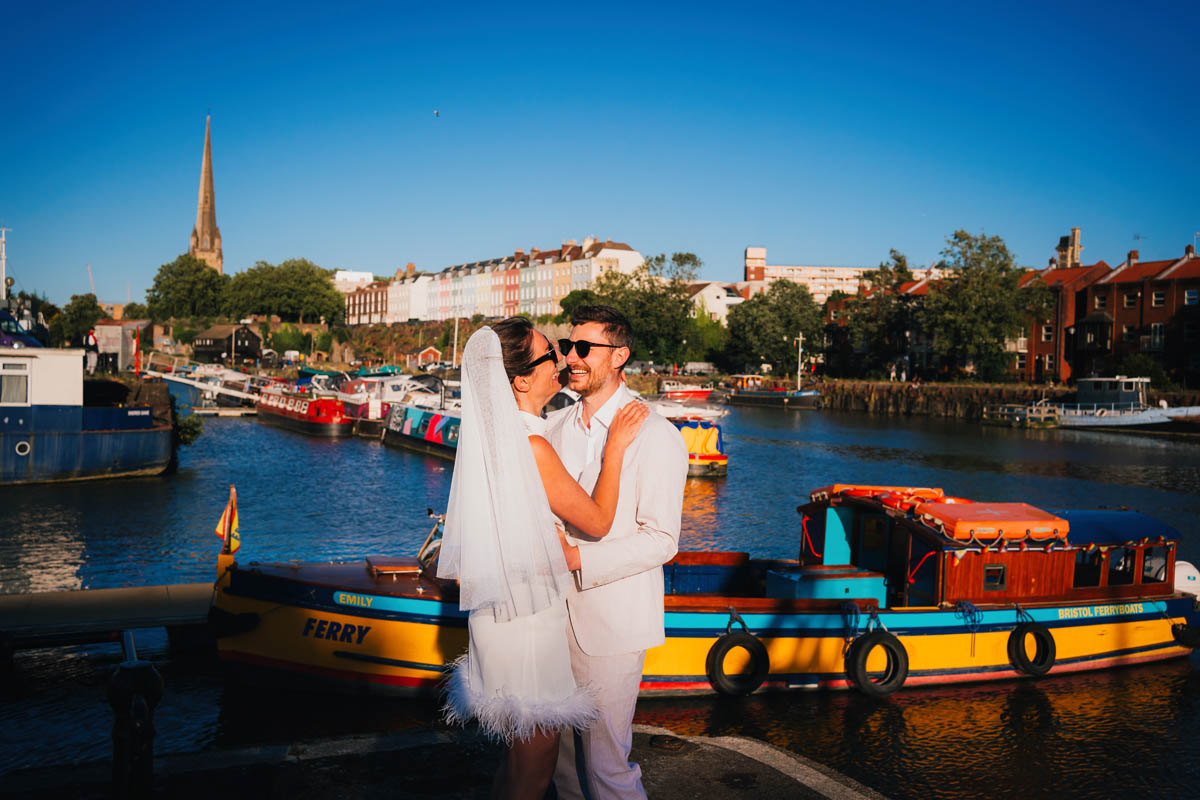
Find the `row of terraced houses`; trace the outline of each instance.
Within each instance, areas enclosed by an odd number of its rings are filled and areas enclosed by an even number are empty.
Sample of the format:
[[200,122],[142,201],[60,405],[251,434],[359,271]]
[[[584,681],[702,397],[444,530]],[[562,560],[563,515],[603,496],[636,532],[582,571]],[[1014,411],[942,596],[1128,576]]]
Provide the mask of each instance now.
[[[1044,270],[1030,270],[1020,279],[1022,288],[1044,283],[1053,296],[1052,313],[1045,319],[1032,321],[1024,335],[1006,344],[1012,356],[1012,371],[1023,380],[1034,382],[1064,382],[1079,376],[1112,375],[1116,365],[1125,355],[1144,354],[1158,360],[1171,375],[1191,381],[1200,376],[1200,261],[1191,243],[1184,248],[1182,257],[1141,262],[1138,250],[1129,251],[1124,261],[1114,267],[1102,260],[1089,265],[1081,264],[1080,228],[1073,228],[1071,234],[1061,238],[1055,255]],[[910,345],[907,361],[909,374],[930,372],[934,366],[931,339],[920,330],[907,332]],[[839,313],[845,302],[830,303],[826,311],[829,344],[834,348],[847,346]],[[927,278],[903,284],[898,291],[918,299],[927,295],[933,280]]]
[[[591,288],[600,275],[612,270],[631,274],[644,261],[642,255],[624,243],[586,238],[581,242],[570,240],[553,249],[515,250],[513,254],[481,261],[451,266],[435,272],[418,271],[411,262],[389,281],[372,281],[356,288],[344,285],[347,324],[352,325],[447,319],[480,315],[495,318],[525,313],[535,317],[560,312],[559,301],[573,290]],[[351,283],[364,280],[353,273],[340,273],[334,278]]]

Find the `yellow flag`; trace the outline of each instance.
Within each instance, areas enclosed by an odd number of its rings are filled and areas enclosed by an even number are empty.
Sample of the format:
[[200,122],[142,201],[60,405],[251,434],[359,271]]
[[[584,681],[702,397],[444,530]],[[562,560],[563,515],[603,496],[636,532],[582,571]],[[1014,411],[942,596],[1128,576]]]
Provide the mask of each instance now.
[[238,517],[235,488],[231,485],[230,490],[230,496],[215,529],[215,534],[226,542],[226,550],[230,553],[235,553],[240,547],[240,536],[238,532]]

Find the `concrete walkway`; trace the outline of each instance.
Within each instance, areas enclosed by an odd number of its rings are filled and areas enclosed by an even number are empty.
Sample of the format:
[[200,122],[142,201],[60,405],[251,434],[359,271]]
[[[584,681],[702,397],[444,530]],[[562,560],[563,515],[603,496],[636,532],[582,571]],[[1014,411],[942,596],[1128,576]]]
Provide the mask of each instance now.
[[[155,764],[155,795],[175,800],[251,797],[257,800],[372,800],[376,798],[487,798],[501,749],[472,732],[452,733],[429,731],[355,737],[159,757]],[[829,769],[759,741],[738,737],[683,737],[659,728],[635,726],[633,759],[641,765],[649,800],[683,800],[687,798],[797,798],[816,800],[886,800],[881,795]],[[101,763],[78,766],[47,768],[11,773],[0,780],[0,797],[101,799],[109,796],[109,764]]]

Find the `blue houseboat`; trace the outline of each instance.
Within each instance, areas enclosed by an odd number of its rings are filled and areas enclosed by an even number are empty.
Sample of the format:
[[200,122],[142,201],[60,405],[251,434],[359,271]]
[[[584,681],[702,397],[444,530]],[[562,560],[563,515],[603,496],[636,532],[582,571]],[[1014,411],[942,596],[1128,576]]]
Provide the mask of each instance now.
[[85,403],[84,351],[25,347],[0,350],[0,485],[66,481],[140,475],[157,475],[167,470],[172,462],[174,439],[171,424],[156,424],[150,406],[127,406],[110,402]]

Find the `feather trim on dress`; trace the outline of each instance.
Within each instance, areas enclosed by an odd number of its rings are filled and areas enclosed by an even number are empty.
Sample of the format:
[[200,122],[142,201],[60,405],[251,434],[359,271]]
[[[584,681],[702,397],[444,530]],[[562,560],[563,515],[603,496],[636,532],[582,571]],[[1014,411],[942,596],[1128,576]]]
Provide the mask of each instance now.
[[570,728],[585,729],[598,718],[599,710],[593,696],[586,687],[577,688],[568,696],[560,699],[535,702],[510,695],[487,696],[471,689],[467,677],[467,656],[463,655],[453,663],[445,691],[446,701],[443,707],[443,717],[450,724],[464,725],[472,719],[476,720],[481,730],[492,739],[511,744],[513,740],[527,741],[536,734],[550,733]]

